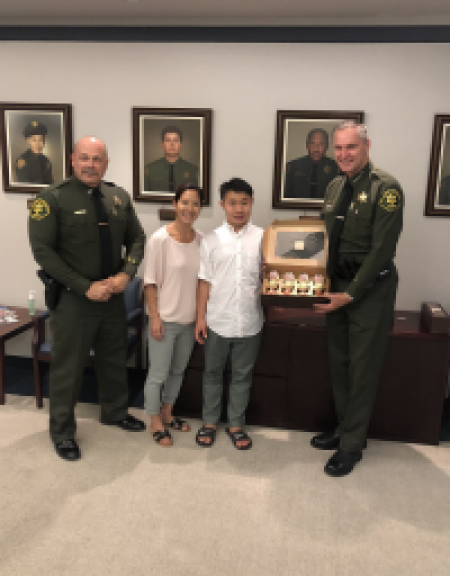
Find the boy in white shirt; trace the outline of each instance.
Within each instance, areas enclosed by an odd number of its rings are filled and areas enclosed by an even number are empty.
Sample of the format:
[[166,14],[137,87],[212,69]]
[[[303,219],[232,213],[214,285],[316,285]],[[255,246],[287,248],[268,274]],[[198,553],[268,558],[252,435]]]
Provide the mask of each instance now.
[[209,447],[214,443],[218,423],[220,418],[223,392],[223,371],[229,355],[231,362],[231,378],[227,411],[228,425],[226,431],[237,450],[251,449],[252,441],[243,428],[251,388],[253,369],[259,349],[262,334],[263,316],[260,299],[261,267],[261,242],[263,229],[253,225],[250,220],[253,203],[253,188],[240,178],[234,178],[220,186],[220,204],[226,214],[224,224],[203,238],[200,249],[200,264],[197,303],[196,338],[199,343],[205,344],[205,367],[203,379],[203,425],[197,433],[196,440],[200,446]]

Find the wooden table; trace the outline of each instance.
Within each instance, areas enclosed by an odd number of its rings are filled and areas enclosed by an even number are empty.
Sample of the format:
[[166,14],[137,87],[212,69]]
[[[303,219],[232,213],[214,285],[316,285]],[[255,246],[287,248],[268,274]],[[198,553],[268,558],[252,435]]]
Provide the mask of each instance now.
[[33,326],[36,316],[30,316],[27,308],[11,306],[7,306],[8,309],[14,312],[18,319],[18,322],[0,324],[0,404],[5,404],[5,389],[4,385],[5,381],[5,343],[12,338],[28,330]]

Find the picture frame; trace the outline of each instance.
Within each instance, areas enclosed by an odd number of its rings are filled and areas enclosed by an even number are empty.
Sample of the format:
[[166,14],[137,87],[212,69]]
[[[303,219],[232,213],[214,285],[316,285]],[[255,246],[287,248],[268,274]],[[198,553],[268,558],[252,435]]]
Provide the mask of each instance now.
[[426,216],[445,216],[450,217],[450,114],[448,115],[435,115],[433,133],[429,173],[424,212]]
[[191,181],[203,190],[202,205],[206,206],[210,204],[210,173],[211,149],[212,109],[172,108],[143,108],[133,107],[132,112],[133,134],[133,196],[135,201],[154,203],[171,203],[178,185]]
[[276,124],[275,153],[272,207],[277,209],[320,210],[322,206],[325,189],[329,182],[338,174],[339,170],[333,158],[332,151],[332,132],[334,127],[344,120],[352,120],[361,124],[364,120],[364,111],[318,111],[278,110]]
[[0,138],[2,153],[3,190],[7,192],[36,194],[44,188],[71,175],[72,131],[72,104],[50,104],[0,103]]

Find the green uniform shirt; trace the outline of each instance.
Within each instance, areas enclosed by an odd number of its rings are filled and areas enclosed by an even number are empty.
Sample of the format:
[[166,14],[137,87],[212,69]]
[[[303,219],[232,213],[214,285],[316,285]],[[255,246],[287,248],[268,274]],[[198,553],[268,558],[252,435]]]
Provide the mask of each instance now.
[[450,204],[450,176],[447,176],[442,179],[438,197],[438,204],[443,205],[449,206]]
[[[286,170],[284,193],[284,198],[316,198],[323,199],[326,188],[330,181],[338,175],[339,171],[337,164],[334,160],[324,156],[315,164],[310,156],[306,156],[295,159],[287,163]],[[313,180],[313,171],[314,163],[316,166],[316,187],[310,187]]]
[[22,183],[45,184],[53,184],[52,165],[49,159],[44,154],[35,154],[29,149],[19,156],[15,163],[15,169],[18,182]]
[[[343,225],[338,251],[340,255],[352,255],[361,266],[357,274],[345,291],[353,298],[358,300],[371,288],[380,272],[393,261],[397,243],[402,229],[403,221],[404,198],[402,189],[396,179],[387,173],[374,167],[370,161],[359,174],[351,180],[353,187],[353,197]],[[322,212],[329,237],[334,222],[336,211],[340,201],[346,178],[345,176],[338,176],[329,185],[326,192]]]
[[[169,191],[169,172],[171,163],[169,163],[165,157],[146,164],[144,172],[144,191]],[[173,168],[173,183],[174,181],[173,192],[183,183],[190,182],[198,186],[198,167],[186,161],[180,157],[176,162],[172,164]]]
[[[30,208],[29,225],[29,240],[35,260],[47,273],[80,296],[85,294],[93,281],[100,280],[100,251],[99,228],[94,204],[90,195],[91,189],[73,176],[57,185],[47,188],[38,195]],[[101,182],[99,187],[108,217],[112,246],[113,264],[115,273],[124,272],[132,278],[135,274],[144,254],[145,235],[130,198],[125,190],[111,183]],[[122,253],[123,245],[126,249],[125,261]]]

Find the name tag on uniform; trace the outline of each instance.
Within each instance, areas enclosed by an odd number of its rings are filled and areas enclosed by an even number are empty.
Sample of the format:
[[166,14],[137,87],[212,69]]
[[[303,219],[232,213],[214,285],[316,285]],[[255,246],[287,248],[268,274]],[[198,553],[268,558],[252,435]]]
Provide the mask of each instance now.
[[84,209],[82,210],[74,211],[74,214],[86,214],[86,209]]

